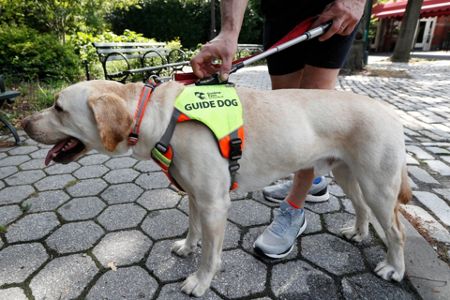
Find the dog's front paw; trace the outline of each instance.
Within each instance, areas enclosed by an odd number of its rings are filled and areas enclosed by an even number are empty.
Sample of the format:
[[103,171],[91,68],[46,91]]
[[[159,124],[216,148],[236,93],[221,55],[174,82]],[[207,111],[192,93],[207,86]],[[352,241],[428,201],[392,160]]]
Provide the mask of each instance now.
[[399,282],[403,279],[404,274],[404,270],[397,270],[394,266],[390,264],[385,260],[382,260],[376,267],[374,271],[376,272],[378,276],[379,276],[385,280],[393,280]]
[[203,280],[199,279],[196,273],[193,273],[184,281],[181,288],[182,292],[186,293],[186,294],[198,297],[202,296],[206,291],[209,288],[211,280]]
[[190,245],[186,242],[186,238],[182,240],[176,241],[172,246],[171,251],[178,255],[178,256],[185,257],[192,253],[195,247]]
[[361,242],[368,236],[368,232],[360,232],[355,226],[351,226],[351,227],[342,228],[340,232],[347,240],[349,240],[357,242]]

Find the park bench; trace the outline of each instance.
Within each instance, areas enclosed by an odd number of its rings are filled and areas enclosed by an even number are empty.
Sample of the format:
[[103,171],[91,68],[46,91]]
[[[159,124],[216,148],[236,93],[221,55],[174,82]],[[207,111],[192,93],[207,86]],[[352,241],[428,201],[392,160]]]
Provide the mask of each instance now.
[[186,60],[186,55],[181,49],[167,49],[165,43],[153,43],[127,42],[125,43],[93,43],[103,68],[105,79],[125,82],[131,76],[139,74],[144,81],[155,75],[159,77],[170,77],[175,71],[181,71],[183,67],[190,63]]
[[[20,95],[20,92],[14,91],[6,91],[3,75],[0,75],[0,108],[2,107],[5,102],[11,104],[14,100],[14,98]],[[0,113],[0,120],[12,134],[15,140],[16,145],[20,144],[20,139],[18,134],[15,128],[7,119],[5,115],[1,112]]]
[[257,54],[263,51],[263,46],[259,44],[238,44],[238,46],[237,57],[240,58],[245,57],[249,55]]

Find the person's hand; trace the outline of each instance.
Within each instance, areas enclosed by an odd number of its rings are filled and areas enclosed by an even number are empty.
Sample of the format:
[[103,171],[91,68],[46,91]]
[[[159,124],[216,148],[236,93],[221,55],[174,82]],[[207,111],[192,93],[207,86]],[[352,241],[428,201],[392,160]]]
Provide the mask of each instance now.
[[362,16],[364,11],[366,0],[337,0],[327,5],[327,6],[314,23],[312,27],[313,28],[326,22],[331,20],[333,21],[332,25],[323,35],[319,37],[319,41],[324,41],[328,39],[335,34],[344,35],[342,36],[349,35],[353,32],[355,28]]
[[220,80],[225,81],[227,80],[230,72],[233,58],[237,48],[237,38],[230,34],[224,33],[220,33],[218,36],[203,46],[198,54],[190,60],[195,75],[201,78],[208,77],[219,72]]

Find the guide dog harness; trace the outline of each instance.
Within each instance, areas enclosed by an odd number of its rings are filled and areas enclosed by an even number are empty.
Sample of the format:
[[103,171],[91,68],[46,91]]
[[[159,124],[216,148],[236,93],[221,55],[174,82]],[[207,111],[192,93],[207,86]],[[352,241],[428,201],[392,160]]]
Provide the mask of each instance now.
[[[170,143],[173,134],[177,123],[188,121],[197,121],[208,127],[216,138],[221,155],[229,160],[229,170],[231,178],[231,184],[230,191],[235,189],[239,186],[235,180],[235,176],[240,166],[238,161],[241,157],[242,153],[244,139],[243,118],[243,112],[241,103],[234,87],[230,84],[221,84],[219,85],[204,85],[186,86],[180,94],[176,98],[172,115],[168,126],[160,140],[151,151],[151,156],[160,167],[174,185],[181,190],[181,186],[174,180],[170,173],[170,167],[172,163],[174,155],[174,151]],[[140,125],[146,108],[156,84],[146,83],[142,90],[134,118],[136,120],[127,141],[129,145],[134,145],[138,142]]]

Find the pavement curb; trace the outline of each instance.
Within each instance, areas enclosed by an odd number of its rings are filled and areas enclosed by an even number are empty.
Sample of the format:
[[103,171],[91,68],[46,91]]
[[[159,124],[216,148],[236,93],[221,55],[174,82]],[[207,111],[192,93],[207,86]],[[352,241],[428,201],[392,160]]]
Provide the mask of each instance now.
[[[403,215],[400,215],[400,219],[405,228],[406,241],[405,246],[405,259],[406,275],[413,286],[419,294],[421,298],[428,300],[445,300],[450,299],[450,267],[439,259],[435,250],[430,245],[415,229]],[[380,237],[386,245],[385,233],[377,221],[372,218],[371,223]]]

